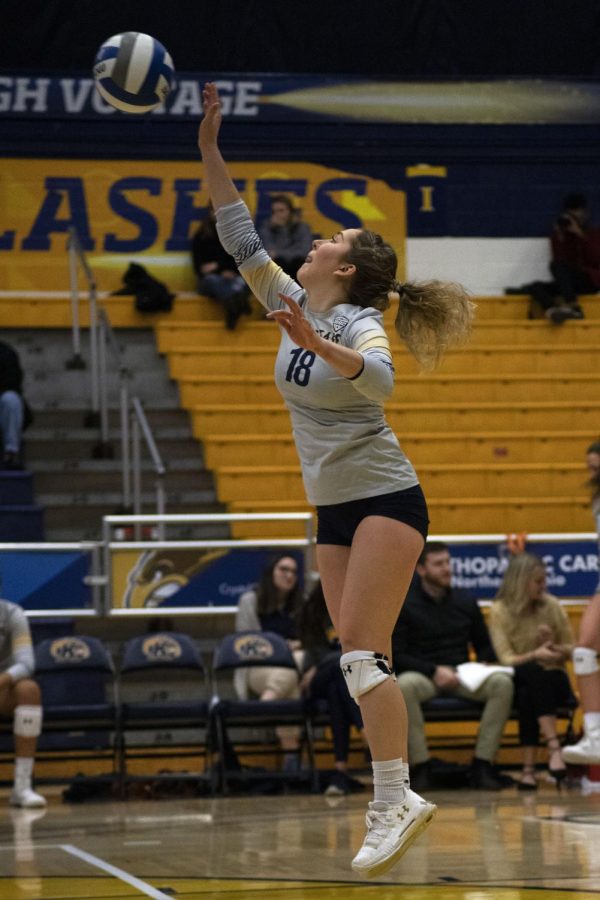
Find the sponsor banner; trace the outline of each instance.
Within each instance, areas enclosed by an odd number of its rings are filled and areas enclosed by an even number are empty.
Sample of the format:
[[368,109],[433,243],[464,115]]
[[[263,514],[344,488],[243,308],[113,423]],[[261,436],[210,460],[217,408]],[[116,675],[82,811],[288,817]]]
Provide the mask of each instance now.
[[[200,162],[173,161],[45,159],[0,159],[0,290],[69,290],[69,270],[66,246],[68,227],[75,226],[100,290],[114,291],[122,287],[122,277],[131,260],[139,263],[174,291],[195,290],[189,240],[209,207]],[[257,224],[269,215],[271,194],[284,193],[291,197],[316,236],[328,237],[345,228],[370,228],[382,234],[399,253],[399,277],[404,273],[405,194],[381,180],[342,170],[304,162],[234,163],[229,169]]]
[[[285,75],[229,73],[215,78],[214,73],[177,72],[173,89],[166,103],[147,115],[156,119],[197,120],[202,112],[201,86],[208,80],[215,80],[220,90],[224,116],[243,121],[278,122],[343,120],[370,123],[403,124],[592,124],[600,122],[600,83],[593,81],[527,79],[450,81],[403,81],[346,76]],[[116,110],[100,97],[90,74],[55,76],[3,73],[0,77],[0,113],[5,117],[101,118],[118,120],[130,115]]]
[[303,554],[291,549],[289,555],[285,549],[271,550],[230,550],[226,548],[210,550],[183,549],[147,550],[142,552],[125,548],[112,551],[110,579],[113,610],[166,608],[173,607],[207,608],[236,606],[240,595],[255,587],[265,568],[275,556],[284,553],[296,559],[301,575],[304,567]]
[[84,581],[91,573],[91,553],[83,551],[56,551],[0,550],[0,570],[1,596],[5,599],[21,605],[25,610],[40,610],[79,609],[92,608],[91,588]]
[[[528,541],[526,550],[539,556],[546,565],[548,591],[555,596],[565,598],[590,597],[595,593],[598,582],[598,543],[593,540],[561,541]],[[470,590],[478,599],[490,599],[494,597],[500,585],[510,557],[507,544],[474,543],[453,543],[450,546],[454,587]]]

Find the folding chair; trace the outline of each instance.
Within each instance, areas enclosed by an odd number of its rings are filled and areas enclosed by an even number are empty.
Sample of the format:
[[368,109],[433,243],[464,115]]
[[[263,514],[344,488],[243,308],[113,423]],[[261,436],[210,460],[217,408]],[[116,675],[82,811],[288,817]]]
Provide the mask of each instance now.
[[42,732],[38,741],[38,754],[51,760],[109,760],[111,764],[110,780],[116,778],[115,738],[117,727],[117,708],[113,663],[106,648],[98,638],[79,635],[70,635],[64,637],[46,639],[35,646],[35,678],[41,689],[44,720]]
[[[297,670],[296,662],[284,638],[272,632],[246,631],[231,634],[222,639],[216,648],[213,660],[213,688],[215,693],[212,711],[222,793],[228,793],[231,779],[247,781],[257,778],[282,781],[307,781],[314,787],[317,778],[311,722],[305,701],[301,698],[266,701],[258,699],[240,700],[224,696],[223,673],[232,674],[235,669],[261,666],[280,667]],[[301,761],[304,746],[306,746],[309,766],[307,770],[299,768],[297,772],[288,772],[275,769],[267,772],[250,768],[232,768],[229,761],[233,747],[246,757],[264,756],[267,747],[279,759],[283,753],[272,732],[278,726],[298,726],[302,735],[298,753]],[[250,739],[245,740],[233,736],[234,728],[236,733],[250,734]]]
[[160,772],[149,776],[148,772],[136,775],[128,771],[128,762],[166,757],[172,759],[196,756],[205,758],[205,772],[210,772],[209,714],[210,710],[209,693],[204,664],[195,643],[187,634],[165,632],[138,636],[126,642],[119,670],[119,692],[121,700],[119,714],[119,767],[122,794],[128,782],[139,780],[160,780],[187,779],[199,782],[206,779],[199,767],[195,772]]

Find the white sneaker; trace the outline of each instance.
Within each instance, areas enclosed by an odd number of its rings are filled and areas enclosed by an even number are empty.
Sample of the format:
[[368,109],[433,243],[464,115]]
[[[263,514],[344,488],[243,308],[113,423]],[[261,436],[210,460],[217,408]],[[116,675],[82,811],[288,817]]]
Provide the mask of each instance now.
[[23,808],[37,808],[44,807],[48,804],[45,798],[30,788],[19,789],[13,788],[9,800],[11,806]]
[[600,764],[600,734],[595,733],[592,735],[584,735],[582,739],[576,744],[568,746],[562,747],[562,757],[566,763],[578,765],[591,764]]
[[393,866],[429,824],[437,811],[437,807],[410,790],[406,790],[405,800],[397,805],[382,801],[370,801],[366,817],[367,834],[361,848],[352,862],[352,869],[361,875],[372,877],[382,874]]

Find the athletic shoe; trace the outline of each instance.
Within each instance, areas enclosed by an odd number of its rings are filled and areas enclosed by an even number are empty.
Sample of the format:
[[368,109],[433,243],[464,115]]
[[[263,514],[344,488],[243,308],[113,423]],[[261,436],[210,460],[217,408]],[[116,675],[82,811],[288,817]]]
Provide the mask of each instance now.
[[13,787],[9,800],[11,806],[23,808],[35,808],[44,807],[48,804],[45,798],[30,788],[18,789]]
[[545,316],[554,324],[559,325],[570,319],[579,319],[583,317],[583,315],[578,313],[572,306],[566,305],[553,307],[546,311]]
[[436,806],[428,802],[407,788],[404,799],[401,803],[393,804],[383,801],[370,801],[366,817],[367,834],[361,848],[352,862],[352,869],[365,877],[373,877],[384,873],[394,865],[429,824],[437,810]]
[[595,733],[591,735],[584,735],[582,739],[576,744],[568,746],[562,747],[562,756],[564,761],[569,764],[578,765],[596,765],[600,764],[600,733]]

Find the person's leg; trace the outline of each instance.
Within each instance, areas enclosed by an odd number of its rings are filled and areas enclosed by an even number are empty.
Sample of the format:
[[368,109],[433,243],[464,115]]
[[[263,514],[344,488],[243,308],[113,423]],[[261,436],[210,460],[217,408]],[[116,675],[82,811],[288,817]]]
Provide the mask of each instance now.
[[350,693],[359,703],[373,762],[375,798],[367,814],[367,836],[352,864],[355,871],[371,876],[384,872],[393,865],[433,818],[435,807],[425,802],[409,789],[407,757],[407,715],[403,697],[389,668],[391,653],[391,635],[409,586],[424,541],[419,532],[404,523],[374,514],[362,520],[355,532],[351,548],[320,544],[317,549],[319,570],[329,610],[342,645],[342,667]]
[[13,458],[16,462],[19,456],[21,445],[24,409],[22,397],[14,391],[4,391],[0,396],[0,431],[2,435],[4,458]]
[[553,261],[550,266],[552,274],[557,284],[558,291],[568,305],[573,306],[577,304],[579,294],[592,293],[596,293],[596,287],[586,273],[580,269],[561,262]]
[[432,680],[419,672],[407,671],[397,676],[397,682],[399,686],[407,708],[408,725],[407,754],[410,767],[421,765],[429,760],[429,754],[425,731],[425,722],[421,704],[438,695],[438,691]]
[[0,696],[0,711],[5,715],[13,715],[13,727],[15,754],[14,784],[10,797],[10,805],[30,808],[45,806],[47,801],[32,789],[32,777],[38,736],[41,732],[42,714],[41,697],[38,685],[30,679],[25,679],[14,684],[10,689],[4,690]]
[[470,692],[461,687],[456,691],[459,695],[485,703],[479,728],[475,751],[475,758],[493,763],[500,744],[505,724],[511,713],[514,691],[513,681],[510,675],[498,672],[489,676],[477,691]]
[[[259,696],[261,700],[266,702],[285,698],[296,698],[300,696],[298,673],[293,670],[280,667],[269,667],[257,666],[248,668],[248,686],[253,693]],[[283,750],[292,753],[298,750],[300,735],[299,729],[295,726],[281,726],[276,729],[278,739]]]
[[536,770],[537,750],[539,739],[539,724],[533,708],[531,669],[538,666],[535,662],[516,666],[514,678],[515,696],[514,703],[517,710],[519,725],[519,738],[522,754],[522,774],[518,789],[525,790],[534,790],[538,787],[535,775]]
[[578,764],[600,764],[600,667],[598,663],[598,652],[600,648],[600,591],[593,596],[582,617],[577,647],[573,650],[573,661],[578,689],[584,714],[584,736],[577,744],[563,748],[563,758],[567,763]]

